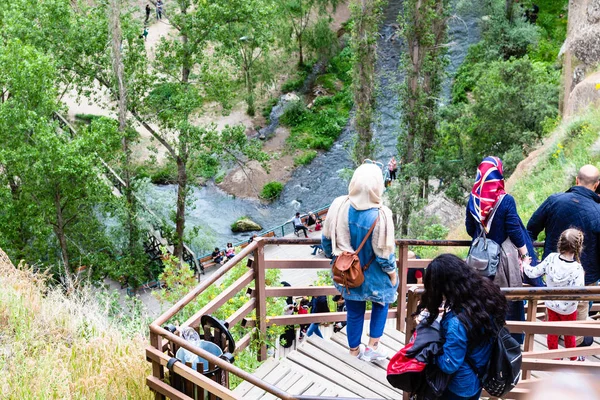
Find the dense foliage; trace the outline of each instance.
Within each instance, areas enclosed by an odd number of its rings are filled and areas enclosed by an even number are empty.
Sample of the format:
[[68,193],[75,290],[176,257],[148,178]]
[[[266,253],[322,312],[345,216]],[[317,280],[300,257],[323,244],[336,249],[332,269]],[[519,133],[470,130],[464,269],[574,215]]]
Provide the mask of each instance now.
[[274,181],[269,182],[263,186],[260,196],[264,199],[271,201],[277,199],[280,195],[284,187],[282,183]]
[[535,1],[541,7],[536,23],[526,18],[526,11],[533,7],[531,2],[514,3],[511,20],[507,18],[504,1],[496,0],[486,5],[484,11],[482,40],[470,48],[467,57],[459,69],[453,82],[451,103],[441,110],[436,152],[432,154],[435,174],[442,179],[446,193],[461,203],[469,188],[473,173],[481,159],[489,154],[499,156],[504,162],[506,176],[510,175],[517,165],[556,124],[558,116],[558,103],[560,72],[557,66],[556,56],[566,34],[566,0]]

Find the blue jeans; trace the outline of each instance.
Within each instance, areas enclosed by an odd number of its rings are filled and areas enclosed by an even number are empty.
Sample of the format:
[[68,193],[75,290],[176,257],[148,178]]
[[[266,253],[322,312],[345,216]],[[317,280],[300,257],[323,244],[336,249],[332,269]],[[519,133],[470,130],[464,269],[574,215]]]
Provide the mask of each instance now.
[[315,323],[311,323],[307,331],[307,336],[309,337],[314,333],[321,338],[323,338],[323,336],[319,328],[319,325],[321,324]]
[[[366,301],[345,300],[347,312],[347,334],[349,347],[353,349],[358,347],[360,344],[363,331],[364,321],[364,316],[366,309]],[[369,336],[372,338],[380,338],[383,334],[386,321],[389,304],[384,305],[377,303],[372,303],[372,311],[370,323],[370,329]]]
[[445,391],[440,398],[442,400],[479,400],[480,398],[481,392],[481,388],[478,393],[473,396],[467,397],[459,396],[448,390]]

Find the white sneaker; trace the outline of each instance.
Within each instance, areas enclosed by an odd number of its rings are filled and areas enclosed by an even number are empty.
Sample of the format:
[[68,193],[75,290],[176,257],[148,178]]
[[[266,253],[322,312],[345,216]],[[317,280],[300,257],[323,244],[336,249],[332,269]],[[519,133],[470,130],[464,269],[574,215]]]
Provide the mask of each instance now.
[[362,354],[361,357],[362,360],[369,362],[385,360],[387,357],[386,353],[380,348],[377,349],[377,350],[367,347]]

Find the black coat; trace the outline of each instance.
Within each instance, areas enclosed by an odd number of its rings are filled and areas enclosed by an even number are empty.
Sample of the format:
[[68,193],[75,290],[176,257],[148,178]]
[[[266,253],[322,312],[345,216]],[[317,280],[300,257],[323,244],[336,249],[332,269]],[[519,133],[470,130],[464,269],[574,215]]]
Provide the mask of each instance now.
[[557,246],[561,233],[565,230],[571,228],[579,228],[584,234],[584,247],[581,257],[581,263],[585,271],[585,283],[590,284],[600,280],[600,252],[598,248],[600,241],[600,197],[594,191],[582,186],[573,186],[566,192],[552,195],[545,200],[532,216],[527,225],[527,229],[532,240],[536,240],[541,231],[545,230],[546,236],[543,259],[549,254],[557,251]]

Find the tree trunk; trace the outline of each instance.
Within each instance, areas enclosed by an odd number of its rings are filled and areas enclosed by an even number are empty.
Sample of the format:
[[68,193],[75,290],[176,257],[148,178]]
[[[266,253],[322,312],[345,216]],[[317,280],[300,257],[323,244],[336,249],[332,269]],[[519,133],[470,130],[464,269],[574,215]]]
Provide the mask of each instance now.
[[255,114],[254,100],[253,91],[253,85],[252,78],[250,70],[250,67],[245,68],[245,75],[247,94],[247,114],[250,116],[254,116]]
[[57,190],[55,193],[54,204],[55,202],[56,218],[56,223],[54,226],[54,231],[59,243],[61,250],[62,258],[65,265],[67,271],[69,271],[69,258],[67,245],[66,238],[64,230],[65,226],[64,216],[62,211],[61,198],[60,192]]
[[375,32],[378,27],[377,1],[369,0],[356,0],[356,7],[352,7],[354,21],[353,36],[356,57],[353,70],[353,87],[354,101],[356,108],[355,121],[355,127],[358,137],[354,151],[355,163],[360,164],[364,159],[373,158],[372,129],[374,101],[374,68],[376,61],[376,49]]
[[302,33],[298,33],[300,34],[297,34],[297,39],[299,50],[299,61],[298,65],[301,67],[304,66],[303,55],[303,48]]
[[178,186],[177,197],[176,220],[176,231],[175,256],[179,258],[181,263],[183,257],[185,218],[186,199],[187,191],[187,175],[185,158],[184,160],[181,156],[177,158],[178,179],[177,180]]
[[122,37],[120,19],[120,0],[111,0],[110,15],[110,30],[112,39],[113,72],[115,76],[118,88],[118,110],[119,130],[122,136],[122,142],[123,160],[122,164],[123,178],[125,185],[123,189],[127,204],[127,216],[128,244],[130,258],[135,254],[138,237],[137,230],[137,226],[135,222],[135,210],[136,206],[131,185],[131,167],[129,143],[126,132],[127,126],[127,97],[124,73],[124,68],[121,51]]

